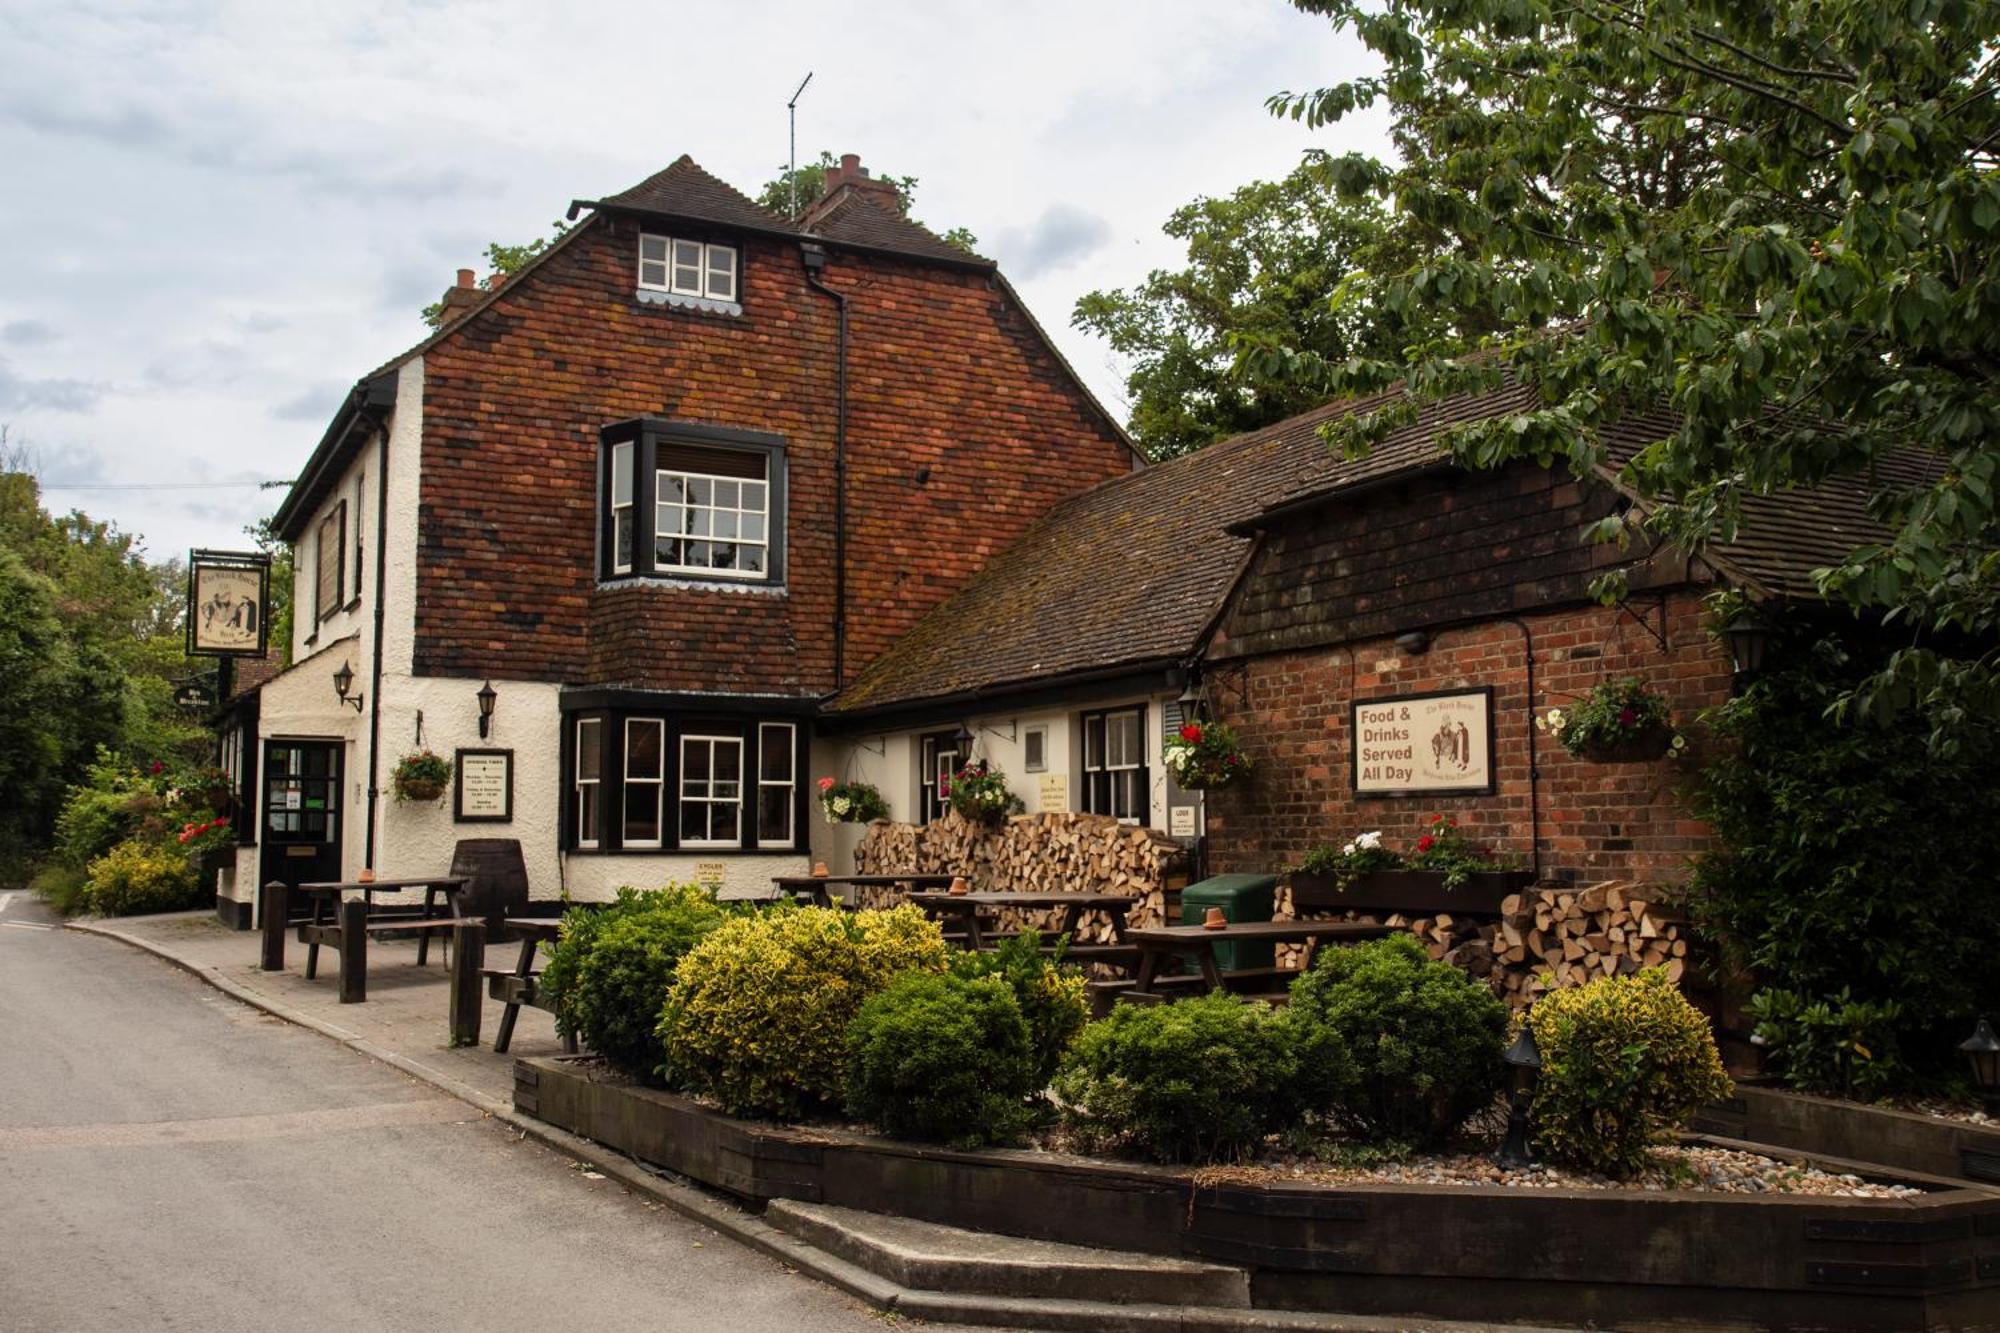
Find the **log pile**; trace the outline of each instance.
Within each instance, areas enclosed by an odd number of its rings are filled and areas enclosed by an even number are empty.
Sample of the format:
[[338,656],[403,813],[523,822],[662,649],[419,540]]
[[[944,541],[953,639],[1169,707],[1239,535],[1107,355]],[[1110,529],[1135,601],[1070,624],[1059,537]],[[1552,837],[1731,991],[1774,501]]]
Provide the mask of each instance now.
[[[952,813],[924,827],[878,820],[871,824],[854,852],[857,874],[906,872],[964,874],[976,889],[1017,892],[1088,891],[1137,895],[1141,900],[1128,915],[1130,925],[1164,924],[1168,891],[1184,881],[1182,845],[1157,830],[1129,826],[1107,816],[1052,812],[1012,817],[995,828],[971,823]],[[1085,916],[1082,933],[1096,941],[1109,937],[1109,922],[1098,913]],[[1012,927],[1036,922],[1006,922]]]
[[[1349,914],[1407,929],[1425,944],[1429,954],[1483,980],[1514,1007],[1522,1008],[1549,991],[1579,985],[1602,976],[1632,974],[1646,967],[1663,966],[1676,983],[1685,973],[1688,943],[1677,918],[1657,904],[1660,888],[1627,881],[1610,881],[1579,889],[1539,888],[1506,897],[1499,920],[1456,917],[1450,914],[1416,917],[1401,914],[1379,917]],[[1295,951],[1280,964],[1297,966]]]

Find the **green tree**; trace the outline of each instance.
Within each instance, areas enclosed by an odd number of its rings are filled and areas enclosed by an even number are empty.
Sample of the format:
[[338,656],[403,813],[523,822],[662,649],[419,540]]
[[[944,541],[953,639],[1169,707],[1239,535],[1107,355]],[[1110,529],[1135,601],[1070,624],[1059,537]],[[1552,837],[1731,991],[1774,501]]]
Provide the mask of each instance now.
[[1342,448],[1361,450],[1425,399],[1519,375],[1540,385],[1542,403],[1515,416],[1457,427],[1451,440],[1461,460],[1487,467],[1526,457],[1583,471],[1607,464],[1601,428],[1646,407],[1670,405],[1681,424],[1621,466],[1624,481],[1659,506],[1648,526],[1689,549],[1732,536],[1745,496],[1819,484],[1836,475],[1908,476],[1879,469],[1892,452],[1916,450],[1930,479],[1885,487],[1878,512],[1892,534],[1818,574],[1823,591],[1869,616],[1907,621],[1910,643],[1844,701],[1878,718],[1915,704],[1929,711],[1938,750],[1989,737],[2000,699],[1993,652],[2000,565],[1993,498],[2000,443],[2000,269],[1994,249],[2000,234],[1999,6],[1991,0],[1931,0],[1896,8],[1859,0],[1777,0],[1764,6],[1688,0],[1641,8],[1610,0],[1555,5],[1543,0],[1294,0],[1355,34],[1382,62],[1379,72],[1317,91],[1273,97],[1273,110],[1318,126],[1381,103],[1394,115],[1400,166],[1353,156],[1327,160],[1328,180],[1343,193],[1371,192],[1450,241],[1412,264],[1363,274],[1341,292],[1391,313],[1450,307],[1463,315],[1400,355],[1336,359],[1267,339],[1248,348],[1252,372],[1333,395],[1407,384],[1404,402],[1330,433]]
[[1335,304],[1331,298],[1344,279],[1361,267],[1389,268],[1411,240],[1388,226],[1388,211],[1371,198],[1341,199],[1328,182],[1324,159],[1315,154],[1283,180],[1251,182],[1223,198],[1199,198],[1173,212],[1162,230],[1186,246],[1188,262],[1183,270],[1155,270],[1136,288],[1088,292],[1076,304],[1071,323],[1099,335],[1132,364],[1126,378],[1132,433],[1155,459],[1182,455],[1226,436],[1257,428],[1307,410],[1324,399],[1317,386],[1303,379],[1245,378],[1235,372],[1238,339],[1251,339],[1308,352],[1332,364],[1359,353],[1394,356],[1405,333],[1396,322],[1355,303]]
[[[793,217],[795,200],[800,215],[825,192],[826,172],[840,161],[834,153],[822,151],[817,160],[795,168],[780,168],[776,177],[766,183],[755,197],[758,203],[782,216]],[[913,221],[911,210],[918,181],[915,176],[894,176],[883,174],[874,178],[894,187],[902,213]],[[978,238],[966,228],[955,227],[939,234],[941,239],[962,250],[972,253]]]
[[0,806],[0,873],[17,870],[23,857],[46,839],[65,783],[66,736],[63,727],[77,682],[76,662],[59,613],[57,589],[50,579],[33,571],[16,552],[0,545],[0,678],[8,683],[0,693],[0,788],[8,797]]
[[[551,235],[520,244],[510,245],[497,242],[488,243],[485,254],[491,272],[480,283],[481,290],[492,290],[494,276],[509,277],[545,253],[569,231],[570,223],[558,219],[552,225]],[[444,306],[442,300],[425,306],[420,314],[428,328],[437,329],[442,325]]]

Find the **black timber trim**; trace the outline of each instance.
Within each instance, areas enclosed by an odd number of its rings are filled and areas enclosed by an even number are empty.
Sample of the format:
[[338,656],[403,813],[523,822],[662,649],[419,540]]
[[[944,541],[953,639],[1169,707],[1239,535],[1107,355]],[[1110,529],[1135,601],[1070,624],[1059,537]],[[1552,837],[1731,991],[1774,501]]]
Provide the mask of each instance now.
[[647,710],[712,715],[739,715],[773,720],[810,719],[818,713],[817,701],[812,697],[657,691],[624,687],[592,687],[563,691],[559,696],[559,711],[564,715],[605,710]]
[[320,501],[335,482],[346,458],[344,447],[356,424],[379,425],[381,415],[395,406],[399,367],[355,384],[337,412],[299,477],[272,517],[272,527],[277,536],[292,543],[301,539],[304,533],[303,523],[315,513]]
[[939,696],[848,710],[830,709],[822,717],[822,734],[835,734],[928,728],[961,720],[968,711],[989,712],[1045,706],[1088,705],[1116,695],[1148,694],[1162,688],[1175,688],[1185,683],[1185,654],[1102,668],[1091,668],[1050,677],[1034,682],[1009,683]]

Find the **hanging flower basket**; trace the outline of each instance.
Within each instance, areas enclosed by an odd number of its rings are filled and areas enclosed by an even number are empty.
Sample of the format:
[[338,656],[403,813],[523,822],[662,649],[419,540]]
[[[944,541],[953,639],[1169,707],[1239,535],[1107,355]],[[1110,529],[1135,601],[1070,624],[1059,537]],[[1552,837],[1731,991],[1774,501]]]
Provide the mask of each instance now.
[[1226,724],[1190,722],[1181,728],[1177,736],[1166,741],[1163,757],[1165,765],[1177,784],[1184,790],[1220,790],[1249,775],[1251,763],[1241,749],[1235,731]]
[[867,823],[887,816],[889,812],[887,802],[873,784],[855,781],[837,782],[833,777],[822,777],[818,782],[822,811],[828,823]]
[[426,749],[406,754],[397,764],[392,775],[392,788],[398,802],[435,802],[443,796],[452,774],[452,762]]
[[1636,677],[1619,681],[1600,683],[1570,709],[1552,708],[1536,719],[1536,727],[1555,736],[1571,754],[1589,761],[1603,763],[1647,762],[1682,753],[1687,742],[1677,729],[1667,699]]
[[1025,804],[1009,791],[1003,774],[982,761],[970,763],[949,778],[940,778],[941,793],[955,812],[966,821],[988,827],[997,827],[1010,815],[1024,812]]

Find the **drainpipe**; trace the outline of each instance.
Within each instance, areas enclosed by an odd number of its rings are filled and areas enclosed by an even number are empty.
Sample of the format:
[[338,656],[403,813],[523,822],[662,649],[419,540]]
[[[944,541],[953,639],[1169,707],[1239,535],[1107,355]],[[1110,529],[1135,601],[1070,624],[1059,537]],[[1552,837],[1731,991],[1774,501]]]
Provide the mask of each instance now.
[[379,743],[381,716],[381,689],[384,655],[386,538],[390,439],[387,419],[375,418],[381,440],[377,461],[378,483],[378,504],[374,591],[372,668],[369,695],[370,713],[366,832],[364,866],[372,871],[375,867],[379,791],[378,786]]
[[835,465],[836,496],[835,537],[834,680],[835,694],[844,686],[846,579],[846,458],[848,346],[849,340],[848,303],[845,294],[825,285],[821,279],[827,260],[826,252],[819,245],[808,243],[802,246],[802,260],[808,285],[834,302],[838,312]]
[[1505,620],[1520,630],[1523,640],[1526,664],[1527,718],[1525,730],[1527,735],[1530,787],[1532,855],[1532,867],[1536,883],[1541,881],[1542,861],[1538,788],[1539,773],[1536,728],[1534,724],[1536,692],[1536,661],[1530,628],[1522,619],[1509,617]]

